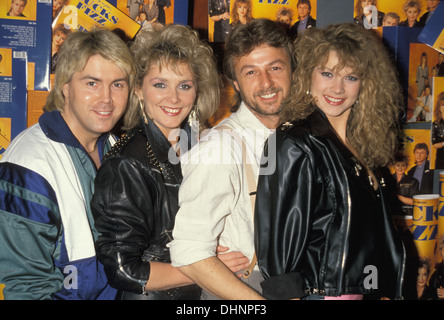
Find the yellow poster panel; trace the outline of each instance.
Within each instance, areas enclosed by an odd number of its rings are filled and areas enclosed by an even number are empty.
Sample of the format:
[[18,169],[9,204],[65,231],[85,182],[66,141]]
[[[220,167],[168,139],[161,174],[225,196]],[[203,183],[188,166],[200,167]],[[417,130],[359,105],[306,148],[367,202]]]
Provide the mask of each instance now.
[[[400,17],[400,22],[407,19],[406,13],[403,8],[405,1],[395,0],[374,0],[373,3],[381,13],[387,14],[388,12],[395,13]],[[421,9],[418,13],[417,20],[426,12],[428,7],[426,0],[416,0],[419,2]],[[355,14],[359,5],[372,2],[372,1],[355,0]]]
[[4,152],[5,152],[11,141],[11,119],[9,118],[0,118],[0,159],[1,159]]
[[36,13],[37,7],[37,0],[27,0],[26,3],[22,0],[0,0],[0,18],[8,19],[27,20],[36,21],[37,11]]
[[119,29],[123,30],[128,38],[132,39],[136,34],[140,28],[140,24],[136,22],[124,13],[104,0],[71,0],[70,5],[66,5],[53,25],[62,24],[71,29],[81,31],[91,30],[93,27],[98,26],[111,30]]
[[[262,18],[267,18],[271,20],[278,20],[278,12],[283,9],[288,9],[291,13],[292,18],[291,19],[290,25],[295,24],[299,19],[298,10],[297,8],[298,0],[229,0],[230,10],[230,24],[236,24],[241,11],[246,10],[247,20]],[[317,0],[308,0],[310,3],[311,10],[309,15],[314,19],[316,19],[317,5]],[[209,41],[213,43],[214,22],[209,16],[209,26],[208,31]],[[208,0],[210,5],[212,0]]]
[[440,34],[433,46],[433,48],[439,51],[443,54],[444,54],[444,29]]
[[0,58],[1,56],[0,63],[0,77],[11,77],[12,75],[12,49],[6,48],[0,48]]
[[[252,0],[252,18],[267,18],[273,20],[277,20],[277,15],[278,11],[282,8],[287,8],[291,10],[293,14],[293,18],[291,22],[291,25],[298,21],[298,13],[297,6],[298,0],[282,0],[276,1],[272,0]],[[317,0],[310,0],[311,9],[310,16],[316,20],[316,12]],[[236,1],[232,1],[232,7],[231,12],[234,12],[234,5]]]

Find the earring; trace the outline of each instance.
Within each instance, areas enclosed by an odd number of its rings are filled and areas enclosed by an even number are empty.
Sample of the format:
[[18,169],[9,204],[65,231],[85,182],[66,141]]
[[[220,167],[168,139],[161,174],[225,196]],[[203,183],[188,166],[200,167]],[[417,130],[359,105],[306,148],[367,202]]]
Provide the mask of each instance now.
[[191,110],[188,116],[188,122],[191,128],[193,124],[194,123],[198,122],[198,115],[199,117],[198,109],[196,105],[194,105]]
[[311,95],[311,91],[309,88],[306,92],[306,95]]
[[144,104],[143,99],[138,98],[139,102],[138,100],[138,104],[142,115],[142,118],[145,124],[148,124],[148,118],[145,112]]
[[359,105],[359,100],[356,100],[353,106],[355,107]]

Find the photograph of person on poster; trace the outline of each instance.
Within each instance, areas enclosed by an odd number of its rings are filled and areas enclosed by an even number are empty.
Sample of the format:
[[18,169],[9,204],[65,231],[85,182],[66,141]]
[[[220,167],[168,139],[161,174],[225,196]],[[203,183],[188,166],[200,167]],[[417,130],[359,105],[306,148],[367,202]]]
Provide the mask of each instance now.
[[396,153],[394,161],[394,170],[393,177],[396,183],[396,188],[398,199],[401,203],[401,206],[404,214],[409,215],[413,215],[413,196],[418,193],[419,183],[417,179],[411,177],[406,174],[406,170],[408,166],[408,157],[401,151]]
[[442,53],[438,53],[438,62],[435,67],[437,71],[436,76],[440,77],[444,77],[444,54]]
[[426,12],[423,14],[419,20],[419,25],[420,27],[424,27],[428,22],[433,14],[435,10],[438,6],[440,2],[440,0],[426,0],[427,6],[428,7]]
[[384,15],[382,26],[384,27],[393,26],[398,26],[400,21],[400,18],[398,14],[394,12],[389,12]]
[[292,38],[296,38],[298,34],[302,34],[305,30],[314,27],[316,27],[316,21],[315,19],[311,17],[310,12],[311,14],[311,5],[310,0],[299,0],[297,4],[298,19],[299,19],[290,29],[290,33]]
[[435,299],[440,300],[444,300],[444,235],[442,235],[437,239],[438,244],[438,248],[440,257],[441,257],[441,261],[435,265],[435,270],[430,278],[429,282],[429,286],[432,288]]
[[420,300],[432,300],[433,297],[433,293],[431,289],[427,284],[430,273],[430,262],[426,259],[420,259],[418,263],[418,272],[416,285],[417,289],[417,299]]
[[171,0],[157,0],[157,4],[159,11],[158,18],[158,22],[164,25],[166,24],[166,20],[165,11],[167,9],[171,6]]
[[420,25],[418,19],[419,15],[421,11],[421,4],[417,1],[413,0],[409,0],[404,4],[403,9],[406,19],[400,22],[398,26],[416,27],[420,27]]
[[71,29],[66,28],[63,24],[59,24],[54,27],[52,34],[52,43],[51,70],[51,74],[54,74],[55,72],[56,67],[58,59],[59,51],[61,46],[65,40],[69,33],[71,33]]
[[276,21],[277,21],[290,27],[293,19],[293,12],[290,8],[284,7],[283,7],[279,9],[276,14]]
[[426,84],[429,84],[429,74],[428,61],[427,54],[428,53],[424,52],[421,54],[419,66],[417,66],[416,73],[417,96],[417,98],[421,96],[424,90]]
[[426,84],[420,97],[417,97],[415,107],[413,111],[413,115],[408,122],[425,121],[432,121],[433,109],[433,99],[430,86]]
[[291,38],[290,27],[291,29],[291,24],[293,20],[293,12],[290,8],[284,7],[282,7],[277,11],[276,16],[276,20]]
[[69,0],[53,0],[53,14],[52,12],[53,20],[54,20],[63,9],[63,7],[69,3]]
[[252,19],[252,7],[251,0],[234,0],[233,6],[232,9],[231,21],[230,26],[235,27],[236,25],[249,23]]
[[11,3],[11,7],[7,14],[7,16],[14,17],[25,17],[25,15],[23,13],[24,10],[27,4],[27,0],[12,0]]
[[209,15],[210,19],[214,22],[213,42],[225,42],[225,38],[226,38],[230,30],[230,0],[209,0],[208,6],[209,10]]
[[127,0],[127,7],[126,5],[128,15],[133,19],[135,20],[138,16],[140,13],[140,8],[143,4],[143,0]]
[[430,168],[429,159],[428,161],[429,153],[429,149],[427,143],[421,142],[415,145],[413,152],[415,160],[415,165],[408,171],[407,175],[414,178],[418,180],[419,186],[418,194],[429,194],[433,193],[433,178],[434,172]]

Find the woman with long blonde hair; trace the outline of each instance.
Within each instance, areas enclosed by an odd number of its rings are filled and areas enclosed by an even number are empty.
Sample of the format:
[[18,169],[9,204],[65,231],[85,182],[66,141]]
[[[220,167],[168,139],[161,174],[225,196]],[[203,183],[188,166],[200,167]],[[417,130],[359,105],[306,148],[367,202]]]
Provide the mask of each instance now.
[[252,9],[251,0],[235,0],[232,8],[231,20],[230,24],[231,26],[235,26],[239,24],[245,24],[250,22],[252,18]]
[[[282,124],[268,140],[265,152],[276,151],[267,166],[276,168],[272,174],[260,175],[258,184],[255,221],[256,245],[259,267],[266,280],[262,284],[265,297],[281,299],[298,298],[321,299],[362,299],[364,294],[400,299],[405,260],[402,242],[393,226],[388,198],[395,195],[388,187],[389,171],[387,167],[394,157],[400,132],[398,122],[402,104],[402,96],[395,69],[381,43],[373,33],[355,24],[330,25],[323,29],[309,29],[296,40],[294,53],[297,64],[293,79],[290,98],[284,104],[281,117]],[[367,266],[372,266],[378,270],[378,279],[374,287],[365,284]]]

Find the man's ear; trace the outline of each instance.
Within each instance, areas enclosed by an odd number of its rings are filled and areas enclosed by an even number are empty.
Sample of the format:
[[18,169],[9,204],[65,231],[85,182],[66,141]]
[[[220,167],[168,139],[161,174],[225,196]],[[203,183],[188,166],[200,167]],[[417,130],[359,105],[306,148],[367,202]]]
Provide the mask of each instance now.
[[235,80],[232,81],[233,85],[238,92],[240,92],[239,85],[237,81]]
[[69,83],[65,83],[63,86],[62,90],[63,96],[64,94],[65,99],[69,97]]

